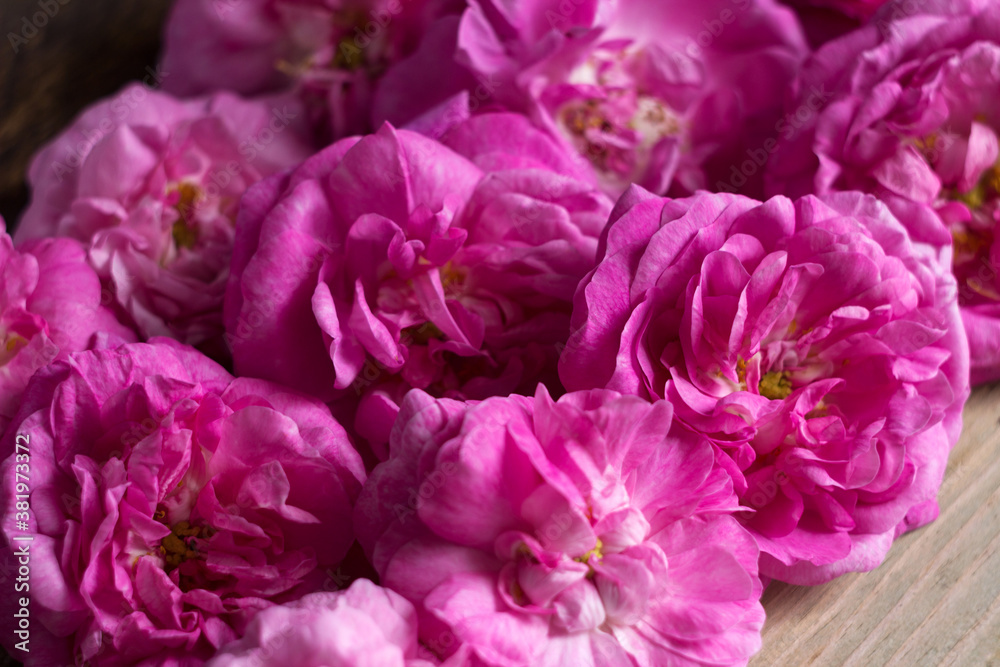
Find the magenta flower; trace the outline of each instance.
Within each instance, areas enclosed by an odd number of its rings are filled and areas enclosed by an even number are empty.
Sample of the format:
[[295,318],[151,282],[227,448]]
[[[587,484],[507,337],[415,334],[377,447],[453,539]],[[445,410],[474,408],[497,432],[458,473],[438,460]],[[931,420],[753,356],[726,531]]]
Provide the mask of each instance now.
[[385,585],[412,601],[419,610],[421,641],[450,664],[533,667],[650,665],[743,665],[758,648],[764,616],[757,573],[758,547],[731,514],[738,507],[729,474],[717,463],[716,450],[706,439],[681,428],[671,429],[671,406],[600,390],[569,394],[554,402],[541,385],[533,399],[515,395],[471,404],[433,398],[418,390],[407,395],[392,434],[390,459],[375,468],[358,502],[355,519],[360,540]]
[[102,305],[102,293],[99,279],[87,263],[83,250],[78,242],[66,239],[47,239],[27,244],[19,250],[14,249],[11,238],[6,234],[4,221],[0,218],[0,436],[20,406],[22,392],[36,371],[56,359],[64,359],[70,353],[102,345],[112,345],[135,341],[135,333],[119,324],[110,310]]
[[802,73],[799,88],[825,87],[829,101],[776,152],[769,175],[771,191],[798,195],[854,189],[872,193],[881,198],[918,238],[954,247],[952,269],[958,281],[959,300],[971,348],[973,385],[1000,379],[1000,242],[996,227],[1000,217],[1000,86],[1000,6],[986,2],[963,0],[959,2],[895,2],[887,4],[867,26],[821,49]]
[[225,89],[248,95],[293,89],[307,105],[322,146],[336,138],[371,131],[370,111],[371,101],[385,72],[414,50],[434,19],[461,11],[463,0],[228,0],[178,0],[167,24],[163,62],[165,90],[186,97]]
[[308,156],[301,125],[305,115],[285,98],[248,102],[228,94],[182,102],[137,84],[87,110],[72,126],[36,155],[29,174],[33,198],[15,234],[16,241],[53,236],[72,237],[84,242],[90,262],[111,294],[122,317],[137,329],[143,338],[168,335],[221,356],[222,304],[232,249],[235,216],[240,197],[250,184]]
[[[887,4],[888,0],[791,0],[789,4],[797,7],[808,8],[812,7],[817,8],[834,10],[856,21],[864,21],[870,19],[882,5]],[[918,6],[915,0],[905,0],[909,6],[914,8]]]
[[870,196],[848,193],[792,201],[779,196],[763,204],[741,196],[703,193],[687,199],[665,201],[634,187],[619,203],[606,234],[602,259],[576,292],[572,334],[560,364],[560,374],[568,390],[598,386],[654,400],[666,398],[674,404],[676,417],[726,450],[743,472],[735,478],[742,504],[756,510],[745,522],[760,543],[762,574],[794,583],[819,583],[845,572],[871,569],[881,562],[895,536],[937,516],[936,495],[949,453],[961,430],[961,410],[968,395],[968,351],[958,311],[954,280],[943,266],[949,254],[911,237],[885,206]]
[[394,592],[380,587],[365,579],[358,579],[345,591],[313,593],[288,604],[271,607],[259,613],[250,624],[243,638],[226,646],[208,663],[208,667],[325,667],[332,664],[341,667],[431,667],[432,663],[418,658],[417,623],[415,610],[409,602]]
[[[429,96],[442,100],[466,87],[472,110],[497,104],[527,115],[587,161],[607,193],[617,197],[632,181],[656,192],[690,192],[729,178],[729,166],[746,158],[743,150],[755,148],[775,133],[784,94],[806,52],[804,37],[792,11],[769,0],[710,0],[698,3],[676,0],[607,2],[598,0],[515,2],[472,0],[457,26],[427,36],[420,51],[394,71],[393,86],[382,91],[377,109],[391,122],[404,122],[425,108]],[[431,71],[450,55],[472,75],[428,78]],[[407,80],[423,83],[424,94],[416,97]]]
[[[229,376],[222,368],[194,350],[167,338],[151,344],[129,344],[116,349],[77,353],[36,373],[17,416],[4,438],[2,529],[9,545],[14,535],[31,533],[31,649],[43,648],[49,664],[70,664],[72,656],[101,665],[200,664],[220,646],[236,639],[257,611],[322,588],[327,571],[338,564],[353,541],[351,509],[365,476],[361,461],[344,432],[323,405],[263,381]],[[29,527],[16,529],[15,468],[19,442],[30,452]]]
[[556,145],[515,115],[483,116],[453,130],[449,140],[484,169],[441,144],[417,134],[385,126],[373,136],[341,140],[304,163],[300,168],[252,188],[244,198],[226,307],[227,331],[238,373],[277,381],[341,405],[375,446],[386,441],[400,399],[411,386],[437,395],[476,399],[532,389],[540,378],[557,388],[558,347],[568,336],[572,294],[578,281],[593,265],[599,234],[610,210],[610,201],[590,184],[556,173],[562,153]]

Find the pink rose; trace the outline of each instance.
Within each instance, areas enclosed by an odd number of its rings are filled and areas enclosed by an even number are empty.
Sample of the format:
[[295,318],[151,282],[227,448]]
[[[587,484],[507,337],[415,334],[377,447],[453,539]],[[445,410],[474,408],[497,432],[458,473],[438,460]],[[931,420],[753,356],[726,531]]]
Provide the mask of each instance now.
[[413,602],[419,612],[421,641],[449,665],[509,667],[727,665],[743,665],[759,647],[763,619],[755,542],[731,515],[738,506],[724,457],[706,439],[682,428],[671,428],[671,406],[601,390],[568,394],[554,402],[541,385],[534,398],[513,395],[472,404],[433,398],[418,390],[408,393],[390,440],[390,458],[373,471],[355,510],[358,534],[384,585]]
[[292,89],[307,106],[321,146],[340,137],[371,131],[370,103],[384,73],[414,50],[433,20],[460,11],[464,3],[458,0],[215,0],[177,0],[167,24],[163,60],[165,90],[183,97],[226,89],[249,95]]
[[58,235],[83,241],[90,262],[113,297],[122,319],[134,326],[144,338],[166,335],[205,349],[218,357],[223,356],[221,309],[232,249],[235,216],[240,198],[249,185],[308,156],[308,148],[302,139],[304,112],[285,97],[249,102],[228,94],[184,102],[136,84],[87,110],[64,132],[36,155],[28,175],[33,197],[15,234],[17,242]]
[[[376,116],[399,124],[427,111],[428,100],[443,101],[465,89],[470,112],[499,105],[527,116],[579,155],[610,195],[618,196],[632,181],[656,192],[688,193],[730,179],[729,170],[775,133],[785,92],[808,48],[792,11],[769,0],[646,1],[568,0],[513,1],[471,0],[458,25],[427,35],[419,51],[389,74],[376,102]],[[461,64],[468,74],[439,76],[437,67],[451,68],[450,61]]]
[[567,338],[572,295],[578,281],[593,265],[598,236],[610,210],[611,202],[592,185],[550,170],[566,159],[556,144],[515,115],[492,115],[474,119],[445,138],[476,163],[425,136],[386,125],[374,135],[339,141],[294,170],[253,187],[243,199],[225,314],[237,373],[274,380],[336,403],[355,420],[357,429],[376,446],[384,443],[403,394],[413,386],[440,396],[477,399],[531,389],[541,378],[558,392],[558,348]]
[[293,602],[269,608],[259,613],[249,625],[243,638],[226,646],[208,663],[208,667],[318,667],[431,667],[433,663],[417,658],[418,651],[427,652],[417,643],[417,619],[413,606],[404,598],[365,579],[359,579],[345,591],[313,593]]
[[[360,458],[326,406],[263,381],[232,377],[205,356],[168,338],[151,344],[127,344],[116,349],[77,353],[38,372],[25,392],[23,405],[4,438],[2,530],[11,550],[25,545],[15,537],[30,533],[31,657],[40,664],[68,664],[72,656],[104,666],[200,664],[220,646],[237,638],[255,612],[323,588],[327,570],[337,566],[353,541],[351,509],[365,476]],[[14,485],[17,465],[28,465],[27,491]],[[3,639],[9,650],[14,634],[5,631]],[[26,527],[14,521],[27,511]],[[7,553],[8,564],[17,561],[15,553]]]
[[881,563],[895,536],[937,516],[936,496],[950,451],[961,430],[961,411],[968,394],[968,350],[956,300],[955,281],[946,270],[949,254],[910,237],[901,223],[875,198],[857,193],[758,202],[736,195],[702,193],[688,199],[666,200],[633,187],[616,206],[598,265],[576,291],[572,334],[560,363],[560,374],[568,390],[597,387],[673,402],[677,418],[727,451],[743,473],[735,478],[742,504],[755,510],[745,522],[760,543],[762,574],[794,583],[815,584],[849,571],[869,570]]
[[0,435],[4,431],[20,405],[22,392],[35,372],[55,359],[65,359],[68,354],[100,345],[111,345],[135,341],[135,333],[119,324],[110,310],[102,305],[103,295],[98,277],[87,263],[83,250],[78,242],[66,239],[47,239],[28,243],[17,251],[5,230],[4,220],[0,219]]
[[958,295],[971,349],[973,385],[1000,379],[1000,236],[997,232],[1000,209],[1000,5],[980,0],[930,1],[900,0],[886,4],[867,26],[825,46],[810,60],[799,78],[798,91],[823,88],[827,100],[777,148],[768,176],[771,192],[793,195],[850,190],[869,192],[884,200],[916,237],[953,248],[952,270],[958,282]]

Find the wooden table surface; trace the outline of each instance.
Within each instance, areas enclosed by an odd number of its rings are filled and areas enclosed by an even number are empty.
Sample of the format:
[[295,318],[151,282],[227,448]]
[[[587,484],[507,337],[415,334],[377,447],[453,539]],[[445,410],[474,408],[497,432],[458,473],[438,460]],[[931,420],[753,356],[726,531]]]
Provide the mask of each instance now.
[[941,516],[932,524],[898,539],[885,562],[873,572],[847,575],[822,586],[804,587],[774,583],[766,590],[763,601],[768,617],[763,634],[763,650],[750,662],[751,667],[814,665],[818,667],[834,666],[879,667],[887,664],[909,667],[937,666],[1000,667],[1000,385],[976,389],[965,409],[963,435],[951,455],[939,497]]

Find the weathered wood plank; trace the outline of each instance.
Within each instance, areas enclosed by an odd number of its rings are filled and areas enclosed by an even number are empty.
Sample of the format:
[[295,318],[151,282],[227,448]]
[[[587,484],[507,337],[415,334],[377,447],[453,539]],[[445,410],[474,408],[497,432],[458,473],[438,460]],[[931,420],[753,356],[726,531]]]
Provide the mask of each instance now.
[[28,199],[24,179],[30,158],[37,148],[57,134],[88,104],[117,90],[129,80],[143,78],[146,68],[156,64],[161,26],[171,0],[53,0],[45,4],[52,16],[47,15],[37,0],[0,0],[0,212],[11,226]]
[[959,666],[1000,665],[1000,421],[1000,385],[976,390],[965,410],[963,436],[951,455],[940,495],[941,514],[936,522],[897,541],[884,564],[871,573],[848,575],[820,587],[802,587],[774,584],[765,592],[764,604],[769,616],[764,632],[764,648],[751,662],[752,667],[797,665],[874,667],[884,665],[917,666],[952,665]]

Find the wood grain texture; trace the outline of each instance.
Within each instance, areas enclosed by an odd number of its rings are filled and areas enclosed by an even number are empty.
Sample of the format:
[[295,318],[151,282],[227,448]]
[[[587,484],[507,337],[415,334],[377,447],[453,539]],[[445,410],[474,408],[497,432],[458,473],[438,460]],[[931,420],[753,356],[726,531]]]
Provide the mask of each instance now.
[[937,521],[896,541],[884,565],[869,573],[847,575],[818,587],[803,587],[774,583],[766,590],[763,602],[768,615],[763,635],[763,650],[750,662],[751,667],[812,665],[864,667],[899,666],[1000,667],[1000,385],[975,390],[963,414],[963,435],[951,455],[939,497],[941,513]]
[[159,48],[161,27],[171,0],[43,0],[52,16],[47,16],[39,0],[0,0],[0,213],[11,227],[27,200],[28,192],[24,180],[30,158],[39,147],[58,133],[87,105],[118,90],[126,81],[143,78],[147,67],[155,66]]

